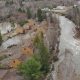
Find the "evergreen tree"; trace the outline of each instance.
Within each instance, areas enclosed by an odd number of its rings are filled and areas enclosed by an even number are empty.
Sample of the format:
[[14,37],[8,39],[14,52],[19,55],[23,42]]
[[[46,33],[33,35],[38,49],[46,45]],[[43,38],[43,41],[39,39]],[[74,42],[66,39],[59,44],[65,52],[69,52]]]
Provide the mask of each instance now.
[[22,63],[19,67],[19,70],[25,78],[25,79],[32,80],[44,80],[42,78],[48,73],[49,69],[49,61],[50,57],[49,59],[49,53],[47,49],[44,44],[43,35],[43,33],[41,33],[37,35],[34,40],[34,45],[36,49],[37,51],[38,49],[38,53],[35,54],[31,57],[33,58],[31,58],[26,62]]
[[27,8],[27,16],[29,20],[32,16],[30,8]]
[[37,11],[37,17],[39,22],[43,21],[42,11],[43,10],[39,9]]
[[1,46],[3,39],[2,41],[2,36],[0,31],[0,46]]
[[49,52],[47,48],[45,47],[43,38],[43,34],[41,32],[41,34],[36,36],[34,42],[34,44],[37,50],[38,50],[39,60],[40,61],[42,66],[41,69],[44,73],[47,73],[49,70]]
[[39,61],[35,60],[35,58],[32,58],[30,59],[26,62],[22,63],[19,67],[19,70],[23,75],[26,79],[31,80],[39,80],[39,78],[40,78],[42,74],[40,70],[41,69],[41,65]]

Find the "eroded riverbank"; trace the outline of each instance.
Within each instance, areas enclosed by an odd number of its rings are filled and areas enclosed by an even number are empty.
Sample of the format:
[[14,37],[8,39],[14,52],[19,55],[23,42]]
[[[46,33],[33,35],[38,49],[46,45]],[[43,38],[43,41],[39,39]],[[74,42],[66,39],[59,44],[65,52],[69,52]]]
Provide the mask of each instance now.
[[79,78],[80,72],[80,40],[76,40],[74,37],[75,33],[74,32],[75,28],[75,24],[74,23],[63,16],[59,16],[60,25],[61,31],[60,41],[59,50],[60,50],[59,55],[59,60],[55,65],[55,74],[54,74],[55,76],[55,80],[80,80],[80,76]]

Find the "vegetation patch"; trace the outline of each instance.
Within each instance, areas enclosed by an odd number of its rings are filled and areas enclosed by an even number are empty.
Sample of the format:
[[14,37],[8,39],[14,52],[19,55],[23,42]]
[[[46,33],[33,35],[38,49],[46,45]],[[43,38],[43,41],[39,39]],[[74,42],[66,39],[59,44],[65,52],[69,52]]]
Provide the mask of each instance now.
[[3,42],[1,32],[0,34],[0,47],[2,43]]
[[38,9],[37,12],[37,17],[39,22],[42,22],[44,18],[45,14],[44,16],[41,9]]
[[49,52],[47,48],[45,47],[43,38],[43,34],[41,32],[38,36],[37,34],[36,36],[33,43],[34,43],[34,54],[29,60],[25,62],[20,65],[19,66],[19,70],[20,72],[24,77],[25,78],[29,80],[43,80],[43,79],[47,74],[49,71],[50,67],[49,64],[50,66],[49,60],[50,62],[49,53]]
[[6,55],[2,55],[1,57],[0,55],[0,61],[8,57]]
[[24,21],[20,21],[19,23],[22,28],[24,24],[28,23],[28,21],[26,20],[22,20]]
[[1,63],[0,66],[0,68],[3,68],[4,67]]

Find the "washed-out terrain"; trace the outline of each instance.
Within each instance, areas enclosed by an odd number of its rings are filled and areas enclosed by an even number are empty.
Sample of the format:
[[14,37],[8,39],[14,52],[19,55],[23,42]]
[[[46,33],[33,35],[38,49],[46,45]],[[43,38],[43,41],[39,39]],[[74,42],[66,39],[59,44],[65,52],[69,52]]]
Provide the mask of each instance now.
[[[76,24],[76,22],[65,16],[70,13],[67,12],[71,10],[75,7],[76,9],[76,6],[80,7],[80,1],[77,1],[77,2],[73,0],[72,1],[68,1],[64,0],[63,2],[59,0],[53,0],[47,1],[49,0],[37,1],[29,1],[29,2],[25,0],[21,1],[22,0],[11,0],[11,2],[8,2],[8,0],[1,0],[0,3],[0,12],[1,10],[0,17],[0,30],[2,37],[3,41],[0,47],[0,79],[3,80],[23,80],[23,78],[19,73],[17,69],[17,65],[23,62],[29,58],[34,52],[34,48],[33,41],[35,36],[40,32],[42,32],[44,37],[44,41],[46,46],[51,52],[50,56],[52,61],[51,60],[50,68],[51,66],[50,71],[47,75],[45,79],[46,80],[80,80],[80,39],[78,38],[76,38],[76,29],[77,25],[78,27],[80,26]],[[42,12],[45,12],[46,14],[46,20],[45,18],[42,22],[38,22],[34,15],[36,13],[37,9],[37,7],[41,8]],[[29,7],[30,7],[32,12],[33,12],[32,17],[32,19],[28,19],[26,12],[26,8]],[[23,26],[20,25],[19,22],[24,20],[27,21]],[[57,60],[54,61],[54,56]],[[55,7],[53,7],[53,2],[54,4]],[[7,13],[6,15],[2,13]],[[14,24],[12,23],[13,21],[14,23]],[[65,5],[64,3],[65,1]],[[75,2],[75,6],[74,4]],[[55,5],[56,3],[56,7]]]

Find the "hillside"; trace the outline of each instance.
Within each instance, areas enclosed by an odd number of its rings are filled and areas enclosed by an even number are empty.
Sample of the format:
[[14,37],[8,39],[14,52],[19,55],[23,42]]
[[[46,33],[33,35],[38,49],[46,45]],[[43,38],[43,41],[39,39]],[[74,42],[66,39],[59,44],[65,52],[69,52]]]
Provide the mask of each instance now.
[[[17,20],[21,19],[23,17],[24,19],[26,17],[27,19],[27,13],[26,15],[27,9],[28,6],[32,11],[34,16],[37,9],[38,8],[42,7],[40,8],[48,7],[52,8],[57,6],[58,5],[69,5],[67,6],[72,5],[73,5],[74,2],[75,4],[75,0],[0,0],[0,22],[3,21],[7,21],[11,19],[11,20],[15,21],[17,16]],[[21,15],[22,17],[20,17]]]

